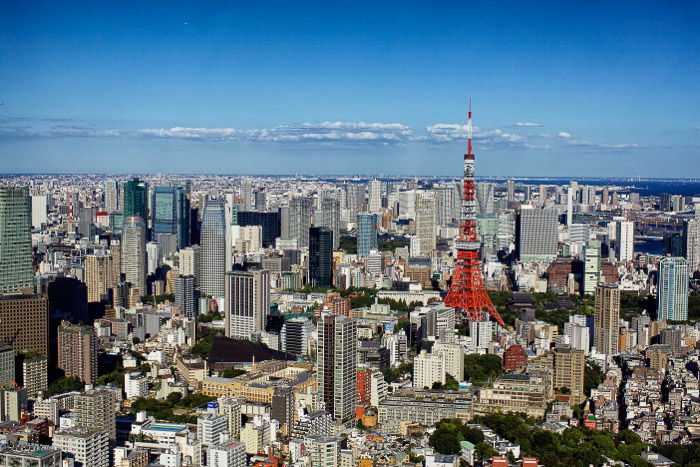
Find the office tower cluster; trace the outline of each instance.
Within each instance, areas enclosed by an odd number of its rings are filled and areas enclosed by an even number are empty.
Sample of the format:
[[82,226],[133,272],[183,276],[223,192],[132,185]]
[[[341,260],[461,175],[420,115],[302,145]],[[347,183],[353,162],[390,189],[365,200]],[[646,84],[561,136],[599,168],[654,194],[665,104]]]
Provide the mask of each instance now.
[[[470,111],[463,171],[458,177],[357,177],[172,175],[6,176],[0,188],[0,417],[7,442],[0,459],[66,461],[86,465],[274,465],[285,456],[295,465],[383,465],[404,439],[421,449],[428,465],[474,464],[477,448],[462,440],[460,454],[439,452],[428,433],[444,418],[471,423],[475,415],[520,412],[537,419],[537,430],[590,429],[580,436],[631,429],[651,447],[660,439],[691,443],[696,425],[693,394],[697,394],[697,278],[700,271],[700,236],[693,195],[661,194],[617,180],[476,179]],[[472,425],[496,453],[484,461],[494,466],[511,455],[527,466],[515,442],[501,439],[488,426]]]

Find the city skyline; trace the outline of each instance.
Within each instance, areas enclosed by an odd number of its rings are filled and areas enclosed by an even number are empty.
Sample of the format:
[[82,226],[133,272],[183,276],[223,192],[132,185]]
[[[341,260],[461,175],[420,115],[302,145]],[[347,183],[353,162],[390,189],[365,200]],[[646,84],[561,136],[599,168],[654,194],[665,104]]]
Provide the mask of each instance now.
[[684,177],[696,164],[700,123],[697,116],[697,6],[678,4],[660,6],[622,2],[608,5],[505,4],[500,6],[448,4],[439,9],[418,5],[355,5],[354,9],[308,4],[298,8],[276,3],[263,10],[241,5],[211,4],[195,7],[175,2],[166,12],[148,4],[133,8],[87,7],[68,12],[48,3],[28,8],[11,5],[2,20],[0,54],[0,158],[7,173],[142,172],[273,174],[334,174],[459,175],[461,154],[465,148],[467,99],[474,97],[476,172],[485,175],[555,176]]

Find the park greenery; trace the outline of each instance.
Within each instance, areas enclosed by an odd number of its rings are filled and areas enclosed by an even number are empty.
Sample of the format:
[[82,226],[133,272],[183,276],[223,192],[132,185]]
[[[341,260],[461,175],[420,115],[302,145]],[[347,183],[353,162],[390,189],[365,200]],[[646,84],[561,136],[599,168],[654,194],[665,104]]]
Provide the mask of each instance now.
[[139,398],[134,401],[130,408],[130,413],[134,415],[141,411],[145,411],[157,420],[166,421],[174,423],[185,423],[192,424],[196,423],[196,417],[191,415],[175,414],[176,410],[184,411],[191,410],[216,399],[199,393],[195,394],[190,394],[184,397],[179,393],[170,393],[165,400],[161,400],[150,398]]
[[155,296],[149,295],[145,295],[140,297],[142,303],[147,304],[154,304],[156,305],[167,302],[165,301],[174,302],[175,298],[174,294],[164,294],[153,297]]
[[[565,429],[561,434],[543,430],[535,426],[536,420],[521,413],[494,413],[475,417],[472,422],[489,428],[502,437],[520,446],[522,456],[537,457],[545,467],[569,467],[600,466],[606,463],[606,458],[624,462],[633,467],[639,467],[649,465],[639,457],[646,446],[638,435],[629,430],[623,430],[616,434],[606,431],[591,430],[584,427],[573,427]],[[429,439],[429,445],[442,454],[457,454],[461,452],[460,441],[466,440],[474,444],[477,458],[487,459],[495,454],[489,445],[483,442],[483,433],[478,428],[465,425],[460,419],[446,419],[436,423],[436,429]]]
[[56,394],[60,394],[73,391],[79,391],[83,389],[84,385],[80,379],[76,377],[70,377],[62,376],[57,379],[51,383],[46,391],[44,391],[44,397],[50,397]]
[[199,332],[197,337],[196,344],[191,348],[190,353],[203,359],[206,359],[211,351],[215,339],[218,335],[222,335],[223,333],[221,329],[206,328],[202,328]]
[[489,381],[499,376],[503,372],[502,367],[502,360],[500,356],[493,354],[467,354],[464,358],[464,379],[473,383]]

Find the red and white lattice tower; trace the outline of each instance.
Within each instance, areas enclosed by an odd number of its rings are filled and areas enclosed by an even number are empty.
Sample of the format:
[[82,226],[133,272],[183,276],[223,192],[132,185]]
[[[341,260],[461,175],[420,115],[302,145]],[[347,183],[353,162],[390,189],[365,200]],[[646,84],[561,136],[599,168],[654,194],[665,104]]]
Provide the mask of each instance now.
[[461,315],[463,319],[475,320],[479,321],[485,319],[485,313],[489,313],[504,328],[505,324],[487,294],[483,281],[479,256],[480,244],[477,238],[475,186],[474,175],[474,162],[475,158],[472,152],[472,113],[470,99],[468,118],[468,137],[467,152],[464,156],[464,169],[462,207],[460,221],[459,237],[456,241],[457,257],[450,288],[444,302],[448,306],[456,308]]

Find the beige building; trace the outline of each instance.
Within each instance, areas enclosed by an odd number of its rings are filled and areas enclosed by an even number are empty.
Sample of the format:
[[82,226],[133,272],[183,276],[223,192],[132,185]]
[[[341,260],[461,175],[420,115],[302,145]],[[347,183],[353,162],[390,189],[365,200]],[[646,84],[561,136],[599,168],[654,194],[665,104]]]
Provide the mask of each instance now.
[[599,353],[611,355],[619,353],[619,332],[620,310],[620,290],[614,285],[605,284],[596,287],[594,324],[594,345]]
[[38,294],[21,293],[19,294],[8,294],[0,295],[0,341],[9,343],[16,351],[29,350],[36,350],[40,355],[48,356],[48,301],[46,297]]
[[87,384],[94,384],[98,376],[97,347],[97,343],[94,328],[90,326],[80,325],[74,325],[64,320],[58,330],[58,367],[64,370],[66,376],[78,378]]
[[114,271],[114,267],[112,263],[112,257],[109,255],[96,255],[94,254],[85,256],[84,265],[85,281],[87,288],[88,302],[98,302],[108,297],[108,289],[114,287],[115,279],[113,275]]

